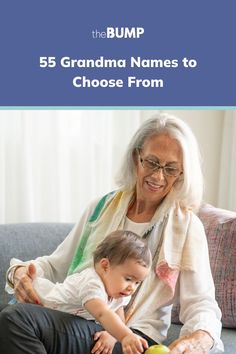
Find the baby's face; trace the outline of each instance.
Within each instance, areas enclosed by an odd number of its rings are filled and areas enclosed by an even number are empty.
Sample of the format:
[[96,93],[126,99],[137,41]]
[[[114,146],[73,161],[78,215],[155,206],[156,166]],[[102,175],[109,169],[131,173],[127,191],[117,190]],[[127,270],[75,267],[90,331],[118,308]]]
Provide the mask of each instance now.
[[132,295],[135,291],[139,284],[145,279],[148,274],[150,269],[145,267],[139,263],[134,259],[128,259],[123,263],[119,265],[109,265],[104,275],[103,279],[106,290],[109,296],[113,298],[117,298]]

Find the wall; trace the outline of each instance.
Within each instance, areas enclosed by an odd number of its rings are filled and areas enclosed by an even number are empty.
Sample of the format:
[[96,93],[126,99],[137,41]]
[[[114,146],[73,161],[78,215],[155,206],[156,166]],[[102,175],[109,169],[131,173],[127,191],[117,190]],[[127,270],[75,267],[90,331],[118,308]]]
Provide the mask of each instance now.
[[[204,200],[216,206],[219,206],[217,202],[218,197],[219,179],[220,160],[221,154],[224,119],[224,110],[166,110],[164,111],[175,115],[187,122],[192,129],[199,143],[201,153],[203,161],[203,171],[205,183]],[[146,119],[150,117],[158,111],[150,110],[141,111],[142,118]]]

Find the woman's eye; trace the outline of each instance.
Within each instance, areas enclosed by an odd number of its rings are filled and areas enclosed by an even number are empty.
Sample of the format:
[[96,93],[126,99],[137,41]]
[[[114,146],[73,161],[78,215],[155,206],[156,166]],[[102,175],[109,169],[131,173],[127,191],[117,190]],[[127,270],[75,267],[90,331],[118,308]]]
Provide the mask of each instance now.
[[165,167],[165,170],[167,174],[171,175],[175,175],[177,173],[178,169],[170,167]]
[[165,167],[166,172],[172,172],[176,170],[175,168],[167,167]]
[[157,163],[151,160],[149,162],[152,166],[156,166],[157,164]]
[[153,161],[149,160],[147,160],[148,167],[152,169],[156,168],[157,164]]

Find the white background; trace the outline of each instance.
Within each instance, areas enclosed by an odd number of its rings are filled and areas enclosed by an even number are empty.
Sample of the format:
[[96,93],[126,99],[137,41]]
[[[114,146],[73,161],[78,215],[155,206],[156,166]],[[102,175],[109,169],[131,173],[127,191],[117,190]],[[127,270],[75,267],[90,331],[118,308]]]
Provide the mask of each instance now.
[[[143,121],[157,112],[152,110],[133,110],[28,110],[20,111],[14,110],[0,111],[0,223],[30,222],[41,221],[59,221],[76,222],[89,201],[116,188],[114,178],[123,154],[132,135]],[[236,134],[236,112],[232,110],[202,110],[172,110],[166,111],[186,121],[190,125],[198,140],[203,159],[203,168],[205,180],[205,187],[204,200],[218,207],[236,210],[236,189],[234,185],[236,180],[236,143],[234,142]]]

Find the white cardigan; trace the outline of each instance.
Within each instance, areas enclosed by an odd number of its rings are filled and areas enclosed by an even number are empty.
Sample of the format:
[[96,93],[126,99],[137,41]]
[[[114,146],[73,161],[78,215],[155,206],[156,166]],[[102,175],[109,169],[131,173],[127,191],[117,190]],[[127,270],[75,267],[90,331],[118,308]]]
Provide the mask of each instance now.
[[[172,303],[177,299],[180,303],[181,308],[180,313],[180,320],[184,324],[181,330],[180,336],[189,334],[199,329],[209,332],[215,341],[214,346],[209,353],[221,353],[223,350],[223,345],[220,339],[221,329],[221,312],[215,300],[215,290],[210,267],[207,242],[204,231],[202,234],[197,236],[202,240],[199,243],[198,251],[201,257],[198,257],[198,266],[196,272],[188,271],[182,271],[179,276],[174,296],[171,297],[166,285],[159,279],[153,270],[143,283],[135,300],[137,304],[134,312],[127,325],[139,330],[157,342],[161,342],[166,338],[168,329],[170,325]],[[36,265],[37,271],[40,276],[49,279],[54,282],[63,282],[66,276],[79,240],[81,233],[86,222],[97,204],[98,200],[94,200],[88,207],[83,214],[80,220],[66,238],[51,255],[40,257],[35,260],[23,263],[26,264],[32,262]],[[148,239],[150,250],[154,249],[159,240],[155,233],[155,240],[152,232]],[[191,230],[197,229],[199,233],[199,223],[202,223],[195,214],[191,219]],[[126,218],[125,227],[137,233],[137,223],[130,223]],[[11,259],[11,266],[22,263],[16,259]],[[6,289],[10,294],[14,291],[6,284]],[[142,229],[142,225],[140,225],[140,230]]]

